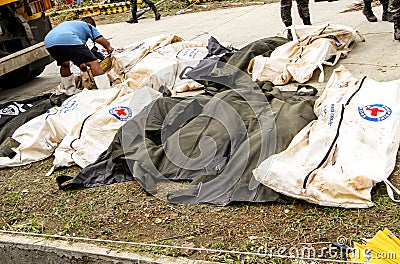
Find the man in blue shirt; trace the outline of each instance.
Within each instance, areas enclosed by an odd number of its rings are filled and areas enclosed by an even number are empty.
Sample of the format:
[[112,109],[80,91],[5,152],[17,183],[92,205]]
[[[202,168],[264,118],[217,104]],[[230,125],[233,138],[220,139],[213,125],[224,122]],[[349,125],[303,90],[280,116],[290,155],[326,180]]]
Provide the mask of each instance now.
[[90,17],[86,17],[79,21],[68,21],[60,23],[47,34],[44,40],[45,46],[52,57],[57,61],[57,65],[60,66],[61,82],[67,94],[71,94],[75,92],[75,85],[74,76],[70,68],[71,61],[83,71],[86,71],[88,65],[89,66],[93,75],[96,85],[98,89],[105,89],[110,88],[110,83],[107,76],[102,69],[97,58],[86,45],[89,38],[103,46],[110,55],[114,49],[110,44],[108,40],[104,38],[96,28],[95,21]]

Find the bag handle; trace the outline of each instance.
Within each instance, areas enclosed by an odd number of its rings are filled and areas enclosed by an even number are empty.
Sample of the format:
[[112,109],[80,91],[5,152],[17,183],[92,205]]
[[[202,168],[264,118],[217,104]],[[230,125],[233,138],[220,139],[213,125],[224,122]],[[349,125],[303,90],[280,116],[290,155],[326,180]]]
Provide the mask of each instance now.
[[399,199],[395,199],[394,196],[394,192],[399,195],[400,195],[400,190],[395,187],[390,181],[386,179],[386,180],[382,181],[386,184],[388,196],[390,197],[392,201],[397,202],[399,203],[400,201]]

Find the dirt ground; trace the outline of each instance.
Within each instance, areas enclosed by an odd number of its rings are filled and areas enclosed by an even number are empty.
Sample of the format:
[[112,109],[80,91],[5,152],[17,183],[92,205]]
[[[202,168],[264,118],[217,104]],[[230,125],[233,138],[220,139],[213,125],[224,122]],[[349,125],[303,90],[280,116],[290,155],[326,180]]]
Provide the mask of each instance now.
[[[65,236],[82,237],[110,240],[147,243],[219,250],[211,252],[190,249],[186,250],[145,246],[124,246],[108,243],[108,246],[125,250],[172,256],[183,256],[190,259],[199,259],[211,261],[235,263],[294,263],[291,259],[258,257],[251,253],[279,254],[293,257],[293,249],[314,248],[317,252],[309,257],[330,258],[334,255],[340,256],[330,244],[338,239],[347,238],[347,245],[352,246],[352,242],[372,237],[377,231],[387,227],[400,237],[400,207],[389,199],[384,184],[377,184],[372,193],[373,200],[376,206],[369,209],[354,210],[339,208],[323,207],[307,203],[298,202],[287,204],[265,203],[261,204],[245,203],[236,203],[222,208],[206,204],[192,205],[172,205],[147,194],[135,181],[74,191],[59,191],[55,179],[59,175],[75,175],[79,170],[77,166],[58,170],[49,177],[45,176],[52,166],[52,158],[29,165],[0,170],[0,229],[12,231],[30,232]],[[390,179],[395,186],[400,186],[399,160]],[[215,8],[225,7],[229,4],[242,4],[238,2],[221,2]],[[114,19],[125,19],[129,14],[124,14]],[[316,261],[304,263],[321,263]]]
[[[56,171],[50,178],[45,176],[52,164],[52,158],[46,160],[22,167],[1,170],[0,183],[1,196],[0,205],[0,228],[6,230],[123,241],[159,244],[244,252],[240,254],[186,250],[165,249],[154,247],[125,247],[110,245],[121,249],[173,256],[183,256],[193,259],[202,259],[223,262],[231,261],[245,263],[290,263],[276,259],[262,258],[247,255],[251,253],[269,253],[287,255],[290,248],[299,249],[312,246],[321,254],[324,247],[328,247],[340,237],[347,237],[349,246],[354,241],[371,237],[379,230],[387,227],[395,233],[400,234],[400,208],[388,198],[385,187],[379,183],[373,190],[373,200],[377,206],[369,209],[354,210],[324,207],[300,202],[288,204],[262,204],[242,203],[234,204],[224,207],[218,207],[205,204],[193,205],[172,205],[146,194],[136,181],[74,191],[59,191],[54,178],[62,174],[73,175],[78,171],[77,166]],[[390,179],[396,186],[400,185],[398,164]]]

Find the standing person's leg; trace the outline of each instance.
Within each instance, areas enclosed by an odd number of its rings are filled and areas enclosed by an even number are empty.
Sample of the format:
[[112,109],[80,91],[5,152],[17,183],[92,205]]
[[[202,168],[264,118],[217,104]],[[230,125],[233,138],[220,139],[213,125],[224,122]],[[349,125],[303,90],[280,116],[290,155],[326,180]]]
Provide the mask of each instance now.
[[138,23],[137,16],[136,17],[137,9],[137,0],[131,0],[131,10],[132,16],[125,22],[130,23]]
[[[280,4],[280,8],[281,16],[282,21],[286,27],[288,27],[292,25],[292,18],[291,14],[292,4],[292,0],[281,0]],[[294,39],[293,38],[290,30],[288,30],[287,34],[287,38],[290,40]]]
[[148,0],[143,0],[151,9],[154,13],[155,17],[155,20],[160,20],[161,16],[161,15],[157,9],[155,5],[152,1]]
[[281,18],[286,27],[288,27],[292,25],[291,9],[292,9],[292,0],[281,0],[280,5]]
[[74,74],[71,72],[70,65],[70,61],[65,61],[61,63],[60,68],[61,82],[59,86],[57,88],[57,93],[64,93],[68,95],[73,95],[76,91],[76,87]]
[[372,0],[363,0],[363,3],[364,5],[362,13],[365,15],[366,19],[370,22],[376,22],[378,21],[376,16],[374,14],[372,10]]
[[297,0],[297,5],[299,16],[300,16],[302,20],[304,25],[311,25],[310,15],[309,8],[309,0]]
[[383,10],[382,17],[382,21],[386,21],[393,22],[393,18],[390,12],[388,12],[389,0],[380,0],[381,5],[382,3]]
[[394,26],[394,39],[396,40],[400,40],[400,0],[390,0],[389,2],[389,6],[388,11],[392,14],[393,18]]

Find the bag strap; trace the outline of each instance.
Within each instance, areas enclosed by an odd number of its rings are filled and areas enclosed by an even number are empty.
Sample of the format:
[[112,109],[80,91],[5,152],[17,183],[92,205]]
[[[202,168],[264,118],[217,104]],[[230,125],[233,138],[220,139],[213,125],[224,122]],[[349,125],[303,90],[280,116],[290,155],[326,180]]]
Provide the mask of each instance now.
[[399,199],[395,199],[394,196],[394,192],[398,195],[400,195],[400,190],[395,187],[390,181],[386,179],[386,180],[383,181],[386,185],[388,196],[390,197],[392,201],[397,202],[399,203],[400,201]]
[[92,38],[91,39],[93,43],[94,48],[96,45],[95,41],[94,40],[94,36],[92,26],[89,24],[87,24],[91,32]]

